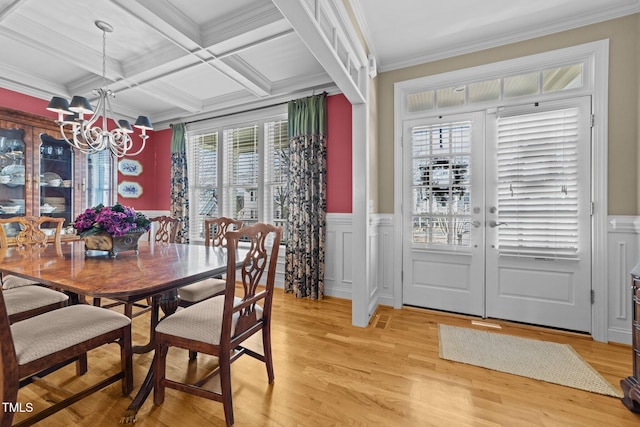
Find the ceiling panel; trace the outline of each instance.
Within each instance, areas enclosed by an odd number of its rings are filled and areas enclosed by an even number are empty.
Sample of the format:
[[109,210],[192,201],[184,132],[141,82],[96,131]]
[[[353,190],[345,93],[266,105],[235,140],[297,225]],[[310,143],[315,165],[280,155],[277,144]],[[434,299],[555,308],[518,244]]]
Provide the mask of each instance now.
[[315,74],[322,71],[321,66],[295,34],[290,34],[276,40],[270,41],[253,48],[245,50],[238,55],[245,61],[253,67],[261,72],[270,82],[275,82],[292,78],[302,75],[308,75]]
[[207,99],[232,93],[242,90],[243,87],[208,64],[202,64],[184,71],[170,75],[163,79],[165,83],[191,96],[201,99]]

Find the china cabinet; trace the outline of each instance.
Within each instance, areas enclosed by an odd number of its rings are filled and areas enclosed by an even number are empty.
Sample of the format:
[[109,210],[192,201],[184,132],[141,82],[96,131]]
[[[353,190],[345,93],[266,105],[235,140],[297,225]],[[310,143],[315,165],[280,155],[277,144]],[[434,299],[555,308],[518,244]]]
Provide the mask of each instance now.
[[636,413],[640,413],[640,264],[636,264],[631,273],[631,294],[633,306],[632,313],[632,351],[633,371],[632,375],[620,381],[620,383],[624,396],[622,401],[629,410]]
[[0,217],[24,215],[63,217],[67,226],[83,208],[83,183],[86,166],[86,157],[75,152],[71,148],[64,140],[60,140],[59,128],[55,125],[54,120],[18,111],[0,107]]

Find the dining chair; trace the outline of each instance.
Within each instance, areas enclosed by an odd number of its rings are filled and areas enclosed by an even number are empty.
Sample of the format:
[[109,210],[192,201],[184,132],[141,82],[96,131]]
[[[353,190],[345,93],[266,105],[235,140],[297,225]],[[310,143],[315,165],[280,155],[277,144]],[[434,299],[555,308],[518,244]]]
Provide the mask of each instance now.
[[[122,395],[127,396],[133,390],[133,376],[131,334],[131,320],[122,314],[85,304],[73,305],[48,312],[10,325],[4,297],[4,290],[0,294],[0,354],[2,375],[0,379],[0,392],[3,404],[16,406],[19,388],[34,382],[40,378],[83,356],[88,351],[109,343],[117,343],[120,347],[120,370],[115,374],[74,394],[70,393],[66,398],[21,421],[18,425],[31,425],[53,414],[83,398],[121,379]],[[5,410],[0,418],[0,427],[12,426],[13,412]]]
[[180,228],[180,220],[171,216],[161,215],[150,219],[152,226],[148,234],[149,241],[153,240],[157,243],[175,243],[176,236],[179,228]]
[[[1,280],[10,324],[50,311],[67,306],[69,302],[69,296],[64,293],[42,286],[36,282],[13,275],[2,275]],[[5,231],[13,225],[17,228],[12,229],[15,233],[15,244],[25,256],[44,248],[52,240],[56,247],[60,247],[61,228],[65,218],[39,217],[12,217],[0,219],[0,247],[7,248],[9,244],[9,238]],[[53,237],[48,235],[40,227],[44,224],[55,224]]]
[[[225,293],[185,308],[162,320],[156,327],[155,341],[154,404],[159,406],[164,401],[166,387],[222,402],[227,426],[234,425],[230,365],[244,353],[265,363],[269,385],[274,381],[270,326],[276,267],[282,232],[282,227],[259,223],[226,233],[228,255]],[[209,354],[218,358],[218,366],[202,380],[192,384],[185,384],[166,377],[166,358],[170,347],[177,347]],[[236,250],[241,237],[250,249],[241,263],[240,274],[241,287],[236,288]],[[262,352],[249,348],[245,341],[258,332],[262,332]],[[220,392],[204,388],[209,380],[216,375],[220,378]],[[266,286],[259,286],[260,279],[266,271]]]
[[[220,294],[224,292],[227,281],[220,276],[210,278],[179,288],[178,293],[180,300],[179,305],[182,307],[187,307],[196,303]],[[218,217],[204,220],[205,234],[205,246],[226,247],[227,245],[226,232],[241,229],[243,224],[243,220],[238,220],[226,217]]]

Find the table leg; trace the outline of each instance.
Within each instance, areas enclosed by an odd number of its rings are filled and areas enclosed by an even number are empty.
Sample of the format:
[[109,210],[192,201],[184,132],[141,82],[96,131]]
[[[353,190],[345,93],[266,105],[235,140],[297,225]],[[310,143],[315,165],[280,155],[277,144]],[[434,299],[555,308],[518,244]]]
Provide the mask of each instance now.
[[154,333],[156,327],[159,321],[159,313],[160,303],[161,299],[157,296],[153,296],[152,299],[151,316],[150,327],[149,342],[144,345],[133,346],[133,354],[140,354],[147,353],[153,350],[155,346]]
[[[154,350],[155,346],[155,327],[161,319],[159,319],[158,307],[161,308],[164,314],[163,318],[172,314],[176,311],[179,304],[179,297],[175,289],[164,294],[160,297],[155,296],[152,301],[153,305],[152,312],[150,341],[147,345],[134,347],[134,352],[139,353]],[[138,392],[126,411],[120,421],[121,424],[131,424],[136,422],[136,416],[138,411],[149,395],[153,388],[154,382],[154,371],[156,360],[154,357],[149,368],[149,370]]]

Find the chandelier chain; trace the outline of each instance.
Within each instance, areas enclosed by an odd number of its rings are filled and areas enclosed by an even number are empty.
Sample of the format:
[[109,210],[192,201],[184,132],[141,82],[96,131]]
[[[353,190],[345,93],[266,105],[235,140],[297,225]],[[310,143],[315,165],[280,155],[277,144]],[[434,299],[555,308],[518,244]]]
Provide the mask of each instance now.
[[107,31],[103,30],[103,41],[102,46],[103,50],[102,59],[102,69],[103,87],[106,88],[106,32]]

